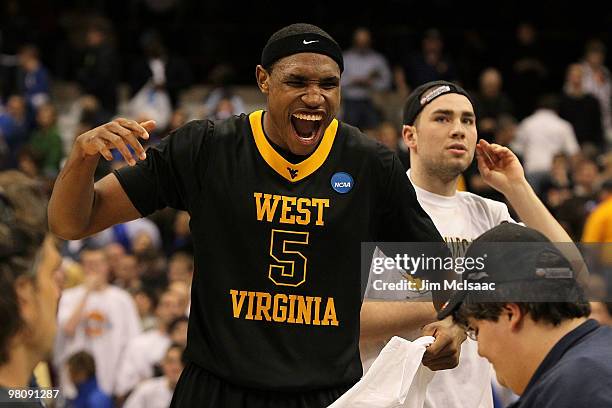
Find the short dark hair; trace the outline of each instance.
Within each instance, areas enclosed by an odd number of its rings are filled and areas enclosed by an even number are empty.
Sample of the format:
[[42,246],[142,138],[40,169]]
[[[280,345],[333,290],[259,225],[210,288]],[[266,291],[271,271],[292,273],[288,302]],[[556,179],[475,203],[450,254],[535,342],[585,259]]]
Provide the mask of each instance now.
[[[591,311],[590,304],[583,295],[582,298],[575,302],[515,302],[522,312],[529,315],[533,321],[548,323],[556,326],[569,319],[584,317],[588,317]],[[453,312],[453,321],[467,328],[469,318],[480,320],[497,321],[503,310],[503,307],[510,302],[464,302],[458,309]]]
[[177,325],[181,323],[182,322],[188,323],[189,320],[187,316],[180,316],[172,320],[168,326],[168,333],[170,333],[174,331],[176,329]]
[[537,108],[542,109],[548,109],[553,111],[558,112],[559,108],[559,99],[557,95],[548,93],[550,94],[544,94],[539,97],[537,101]]
[[194,266],[194,256],[189,253],[185,251],[177,251],[171,255],[169,262],[177,261],[181,261],[186,263],[188,265],[189,269],[193,270]]
[[0,365],[8,362],[10,339],[16,335],[23,325],[15,288],[15,283],[17,279],[23,276],[34,278],[35,260],[47,232],[46,199],[39,184],[22,173],[15,170],[0,172],[0,324]]
[[170,351],[174,349],[178,349],[181,355],[181,361],[183,365],[186,365],[187,361],[185,354],[185,347],[182,345],[178,343],[171,343],[167,350],[166,351],[165,355],[167,356],[170,352]]
[[92,355],[85,351],[80,351],[68,357],[67,364],[69,369],[74,371],[83,372],[88,379],[96,375],[96,366],[95,361]]
[[597,39],[590,39],[585,45],[585,53],[590,53],[594,52],[601,53],[605,54],[607,50],[605,45],[601,40]]
[[138,295],[136,294],[141,294],[147,297],[151,302],[152,308],[154,311],[157,307],[161,296],[156,289],[149,286],[146,286],[142,285],[133,291],[133,296]]

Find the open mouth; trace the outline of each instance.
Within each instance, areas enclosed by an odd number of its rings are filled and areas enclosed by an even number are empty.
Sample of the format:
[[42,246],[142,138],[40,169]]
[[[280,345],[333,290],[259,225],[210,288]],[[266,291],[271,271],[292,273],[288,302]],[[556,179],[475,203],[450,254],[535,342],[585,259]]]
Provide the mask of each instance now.
[[308,145],[317,141],[322,131],[323,118],[325,117],[320,113],[314,113],[298,112],[291,115],[291,122],[298,140],[302,143]]

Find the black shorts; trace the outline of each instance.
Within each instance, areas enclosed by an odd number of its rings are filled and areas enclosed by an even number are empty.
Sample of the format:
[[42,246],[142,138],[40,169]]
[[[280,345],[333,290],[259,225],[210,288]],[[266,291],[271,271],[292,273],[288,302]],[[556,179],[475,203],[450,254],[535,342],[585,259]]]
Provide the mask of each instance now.
[[229,383],[205,370],[190,361],[185,367],[175,389],[170,408],[190,408],[194,407],[203,408],[323,408],[328,406],[349,389],[352,385],[335,388],[304,392],[287,392],[267,391],[245,388]]

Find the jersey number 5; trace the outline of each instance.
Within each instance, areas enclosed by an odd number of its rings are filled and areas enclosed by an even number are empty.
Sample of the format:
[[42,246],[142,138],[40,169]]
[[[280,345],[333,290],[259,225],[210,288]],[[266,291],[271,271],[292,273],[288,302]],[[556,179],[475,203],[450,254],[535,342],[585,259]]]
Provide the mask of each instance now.
[[309,244],[309,232],[298,232],[272,229],[271,233],[270,248],[270,254],[275,262],[269,265],[269,277],[276,285],[297,287],[306,281],[307,262],[307,258],[298,250],[300,246]]

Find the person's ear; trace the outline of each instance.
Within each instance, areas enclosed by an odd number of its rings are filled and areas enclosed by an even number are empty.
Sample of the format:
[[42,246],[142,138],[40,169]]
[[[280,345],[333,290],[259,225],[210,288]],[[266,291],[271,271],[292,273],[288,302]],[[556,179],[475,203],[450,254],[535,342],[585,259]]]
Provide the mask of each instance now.
[[503,311],[507,313],[499,317],[502,319],[506,319],[509,325],[511,330],[514,331],[518,330],[522,327],[525,314],[521,308],[515,303],[509,303],[503,306]]
[[35,307],[36,302],[35,299],[36,294],[32,280],[24,276],[19,276],[14,283],[17,304],[21,318],[25,324],[26,329],[35,321],[39,311]]
[[402,137],[405,144],[410,150],[415,150],[416,152],[417,147],[417,143],[418,137],[416,127],[408,125],[404,125],[402,128]]
[[258,86],[262,93],[267,94],[269,93],[269,85],[270,75],[263,66],[259,65],[257,65],[256,70],[256,77]]

